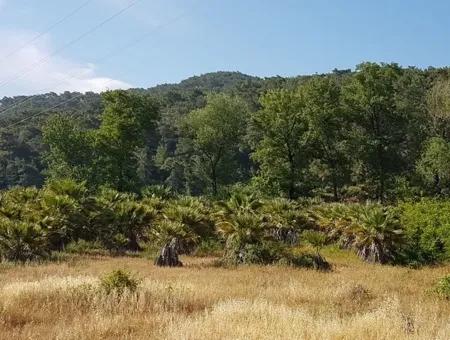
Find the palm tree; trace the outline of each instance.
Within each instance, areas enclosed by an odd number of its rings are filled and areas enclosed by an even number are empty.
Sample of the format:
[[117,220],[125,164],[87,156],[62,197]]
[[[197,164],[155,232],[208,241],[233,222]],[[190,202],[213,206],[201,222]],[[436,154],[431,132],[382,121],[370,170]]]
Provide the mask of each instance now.
[[236,214],[243,213],[255,213],[262,206],[262,202],[253,195],[247,195],[239,193],[235,193],[226,201],[221,201],[217,202],[218,210],[217,217],[222,218],[228,218]]
[[192,197],[180,197],[167,203],[161,210],[159,217],[150,233],[150,237],[162,247],[159,255],[154,264],[161,266],[179,266],[183,264],[178,260],[178,255],[190,253],[198,243],[199,240],[210,237],[214,234],[213,224],[210,215],[209,209],[204,202],[200,199]]
[[330,238],[338,241],[342,246],[355,249],[359,257],[366,261],[384,263],[394,260],[397,251],[403,242],[403,231],[395,214],[392,210],[379,204],[368,204],[334,204],[330,206],[316,208],[313,214],[313,217],[321,228],[327,232]]
[[230,258],[237,263],[242,263],[245,256],[245,246],[253,244],[260,244],[264,238],[266,229],[262,221],[261,217],[253,213],[243,211],[234,214],[228,218],[220,221],[216,224],[218,231],[226,241],[226,257]]
[[282,198],[278,198],[270,200],[264,202],[260,210],[264,217],[264,223],[268,229],[276,239],[285,243],[293,245],[297,243],[300,230],[308,225],[308,220],[302,208],[294,202],[290,200]]
[[25,222],[7,220],[3,218],[0,221],[0,257],[7,260],[24,262],[39,259],[48,256],[47,243],[44,231],[39,226]]
[[135,251],[140,250],[139,241],[146,233],[146,230],[150,228],[157,216],[157,211],[151,206],[138,201],[136,195],[120,193],[114,190],[103,190],[103,192],[96,198],[96,202],[90,212],[90,224],[95,226],[98,234],[103,244],[110,249],[119,250],[122,248]]
[[380,205],[368,205],[362,206],[360,212],[353,219],[354,222],[352,228],[354,235],[353,246],[357,251],[358,256],[366,261],[384,263],[395,260],[395,256],[399,248],[403,242],[403,231],[397,217],[393,211]]
[[314,247],[316,252],[313,258],[313,265],[315,269],[320,270],[329,270],[331,267],[329,263],[324,259],[320,253],[320,250],[325,246],[327,239],[326,235],[321,232],[310,230],[306,230],[308,231],[303,232],[303,238],[313,247]]
[[155,264],[159,266],[168,266],[173,267],[182,266],[182,262],[178,258],[180,246],[180,242],[194,243],[198,240],[198,236],[184,224],[180,222],[172,221],[166,218],[164,218],[155,225],[151,230],[151,237],[162,246],[160,254],[155,260]]

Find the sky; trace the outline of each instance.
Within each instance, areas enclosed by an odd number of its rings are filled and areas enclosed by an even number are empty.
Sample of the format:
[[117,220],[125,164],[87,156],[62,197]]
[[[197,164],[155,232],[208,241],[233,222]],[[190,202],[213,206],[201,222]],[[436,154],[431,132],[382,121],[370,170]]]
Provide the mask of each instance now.
[[290,76],[328,72],[335,68],[342,69],[353,68],[362,61],[396,62],[404,66],[435,67],[450,65],[450,27],[449,23],[450,1],[444,0],[358,0],[168,0],[0,0],[0,97],[18,95],[70,91],[103,91],[107,89],[137,87],[147,88],[158,84],[178,82],[191,76],[217,71],[237,71],[256,76]]

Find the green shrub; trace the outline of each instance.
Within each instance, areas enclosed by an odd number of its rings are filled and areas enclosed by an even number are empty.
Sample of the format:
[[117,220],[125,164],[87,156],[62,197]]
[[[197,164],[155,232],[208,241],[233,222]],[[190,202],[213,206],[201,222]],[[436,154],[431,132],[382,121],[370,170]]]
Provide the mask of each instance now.
[[320,250],[326,245],[327,241],[327,237],[324,233],[316,231],[310,230],[306,230],[308,231],[303,232],[302,236],[305,241],[310,244],[314,248],[316,252],[312,257],[312,264],[315,270],[327,271],[331,269],[330,263],[320,254]]
[[108,294],[114,293],[119,296],[126,292],[134,293],[137,289],[139,285],[139,280],[135,278],[132,274],[126,271],[120,270],[115,270],[101,278],[100,285],[101,289]]
[[246,264],[272,264],[278,261],[282,258],[284,253],[284,249],[279,243],[275,242],[269,242],[264,242],[253,244],[247,244],[242,247],[236,255],[234,259],[241,263]]
[[327,239],[326,235],[322,232],[310,230],[306,230],[302,234],[303,239],[307,242],[313,247],[314,247],[317,253],[319,253],[322,248],[326,245]]
[[219,240],[211,239],[205,239],[207,240],[202,240],[194,251],[192,255],[195,256],[199,257],[214,256],[219,256],[223,255],[223,250],[224,246],[223,243],[218,241]]
[[47,258],[49,255],[47,240],[44,233],[40,227],[36,225],[24,222],[12,221],[4,219],[0,221],[0,258],[10,261],[14,261],[23,262]]
[[430,263],[444,261],[450,259],[450,201],[443,201],[432,199],[423,199],[422,201],[414,203],[403,203],[399,205],[400,221],[405,231],[405,235],[407,240],[407,245],[405,249],[406,262],[423,263]]
[[360,258],[366,261],[383,263],[398,262],[401,258],[401,252],[400,251],[405,243],[404,232],[396,211],[391,207],[384,206],[380,204],[367,203],[365,204],[327,204],[316,207],[311,211],[311,217],[316,223],[320,229],[326,232],[331,240],[333,240],[345,248],[351,248],[355,250]]
[[436,285],[434,290],[438,295],[439,296],[442,298],[450,300],[450,275],[447,275],[439,280]]

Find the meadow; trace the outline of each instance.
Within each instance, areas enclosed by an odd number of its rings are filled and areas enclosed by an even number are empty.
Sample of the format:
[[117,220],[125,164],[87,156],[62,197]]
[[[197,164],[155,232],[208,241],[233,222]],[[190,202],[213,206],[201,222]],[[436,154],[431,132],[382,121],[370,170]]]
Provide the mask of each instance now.
[[[73,256],[62,261],[17,265],[4,263],[0,265],[0,339],[20,339],[288,339],[450,339],[450,305],[448,300],[438,298],[432,291],[437,280],[450,272],[450,265],[430,266],[419,269],[366,263],[349,251],[330,247],[322,251],[334,269],[326,272],[286,266],[268,266],[248,265],[229,267],[217,267],[216,258],[181,256],[184,267],[174,268],[156,267],[151,260],[138,256]],[[99,289],[100,278],[117,269],[127,270],[140,281],[136,290],[107,294]]]

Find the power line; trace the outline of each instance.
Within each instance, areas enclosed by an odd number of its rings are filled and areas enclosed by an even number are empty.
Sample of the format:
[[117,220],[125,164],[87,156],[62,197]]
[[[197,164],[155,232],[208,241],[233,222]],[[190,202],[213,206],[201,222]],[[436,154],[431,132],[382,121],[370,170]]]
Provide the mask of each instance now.
[[0,88],[1,88],[13,81],[15,81],[22,78],[31,72],[37,67],[42,65],[49,61],[51,58],[59,54],[64,50],[78,42],[90,34],[91,34],[100,28],[137,4],[140,0],[136,0],[131,3],[117,12],[112,15],[90,29],[56,50],[49,55],[43,58],[34,64],[33,64],[28,68],[24,70],[24,73],[20,74],[20,73],[15,76],[0,83]]
[[[154,29],[153,31],[147,32],[139,37],[133,40],[129,43],[123,45],[98,60],[106,60],[122,52],[139,43],[145,39],[153,33],[154,33]],[[20,124],[23,122],[38,116],[46,112],[52,111],[52,110],[70,102],[85,95],[81,93],[77,95],[50,108],[45,109],[30,116],[24,118],[14,123],[7,125],[4,129],[8,129]],[[187,15],[189,11],[185,11],[185,12],[164,24],[161,24],[155,28],[159,29],[175,22],[181,19]],[[20,105],[27,101],[31,100],[33,97],[32,95],[24,100],[2,111],[0,111],[0,115],[8,111],[16,106]],[[73,77],[68,77],[65,79],[80,79]],[[106,84],[107,84],[115,80],[114,79],[110,79]]]
[[[51,111],[61,106],[70,102],[83,96],[85,94],[78,94],[78,95],[60,103],[48,109],[41,111],[30,116],[24,118],[20,120],[5,127],[7,129],[11,128],[22,123],[23,122],[38,116],[41,114],[46,112]],[[111,80],[106,83],[113,81],[112,78]]]
[[21,50],[39,39],[43,36],[47,34],[56,27],[64,22],[73,16],[85,7],[90,4],[93,0],[88,0],[83,3],[72,11],[67,14],[63,17],[48,27],[43,32],[39,33],[28,41],[22,45],[12,51],[0,59],[0,63],[2,63],[7,59],[14,55]]
[[[152,30],[147,32],[133,40],[127,43],[122,45],[106,54],[102,57],[94,61],[94,63],[98,63],[103,62],[114,57],[119,54],[136,45],[150,36],[158,30],[177,21],[178,21],[185,17],[189,13],[186,11],[169,21],[163,24],[158,25]],[[0,116],[23,104],[32,100],[34,96],[28,96],[28,97],[9,107],[0,112]],[[64,80],[56,84],[58,85],[62,84],[67,80],[75,79],[84,80],[75,76],[68,76],[62,79]],[[43,92],[50,89],[43,89],[37,92]]]

